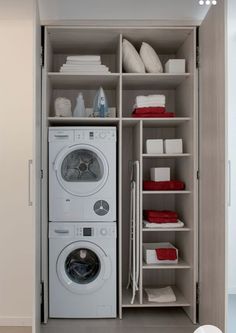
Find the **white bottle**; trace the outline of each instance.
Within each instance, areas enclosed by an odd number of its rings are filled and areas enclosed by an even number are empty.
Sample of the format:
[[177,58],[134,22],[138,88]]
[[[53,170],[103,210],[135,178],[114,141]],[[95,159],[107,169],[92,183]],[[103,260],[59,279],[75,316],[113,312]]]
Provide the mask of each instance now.
[[74,110],[73,113],[73,117],[86,117],[86,113],[85,106],[84,102],[83,95],[82,93],[79,93],[77,99],[76,105]]

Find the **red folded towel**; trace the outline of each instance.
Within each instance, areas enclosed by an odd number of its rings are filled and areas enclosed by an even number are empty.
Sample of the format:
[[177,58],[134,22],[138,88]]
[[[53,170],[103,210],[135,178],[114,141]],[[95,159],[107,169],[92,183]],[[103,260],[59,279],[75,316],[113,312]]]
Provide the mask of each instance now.
[[176,249],[172,248],[159,248],[157,249],[156,250],[156,255],[158,260],[176,260],[177,258],[177,253]]
[[161,114],[166,113],[166,108],[164,107],[142,107],[134,109],[133,114]]
[[178,218],[178,214],[176,212],[172,211],[166,211],[162,210],[164,211],[152,210],[144,210],[144,215],[148,217],[152,217],[167,218]]
[[171,118],[175,117],[175,113],[170,112],[167,112],[158,114],[146,113],[142,113],[138,114],[132,113],[132,117],[137,118]]
[[143,184],[143,190],[150,191],[159,191],[178,190],[183,190],[185,189],[185,185],[182,181],[178,181],[174,180],[175,181],[161,181],[157,182],[153,181],[144,181]]
[[161,224],[166,223],[177,223],[178,221],[178,219],[176,218],[166,218],[152,217],[148,217],[144,219],[147,219],[145,220],[151,223],[157,223]]

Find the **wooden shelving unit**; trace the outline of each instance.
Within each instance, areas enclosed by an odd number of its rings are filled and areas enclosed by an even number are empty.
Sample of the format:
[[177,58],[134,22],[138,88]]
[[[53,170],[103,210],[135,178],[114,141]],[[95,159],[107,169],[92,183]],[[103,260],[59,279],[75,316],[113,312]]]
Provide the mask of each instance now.
[[[124,308],[137,307],[183,307],[192,321],[196,322],[197,223],[198,200],[197,179],[198,160],[197,147],[197,113],[196,96],[197,92],[196,81],[196,28],[160,28],[141,29],[131,28],[91,31],[85,28],[79,29],[71,28],[73,32],[70,37],[69,30],[61,30],[57,27],[48,27],[45,44],[45,67],[43,91],[44,98],[43,111],[43,146],[47,147],[47,132],[48,126],[79,126],[94,125],[117,126],[118,140],[118,219],[117,223],[119,252],[118,257],[118,312],[121,319]],[[127,284],[128,270],[128,245],[130,205],[130,163],[134,160],[138,160],[140,164],[140,181],[148,180],[150,167],[157,166],[167,166],[171,168],[172,178],[183,180],[186,184],[186,191],[143,191],[141,185],[140,194],[140,252],[144,243],[156,241],[171,241],[179,250],[181,259],[177,265],[145,265],[141,257],[140,264],[140,270],[139,289],[134,304],[130,304],[131,292],[123,287]],[[122,38],[127,38],[138,48],[143,40],[148,40],[152,46],[158,50],[163,63],[170,58],[186,58],[188,72],[183,74],[144,74],[122,73]],[[100,85],[104,88],[110,107],[116,107],[117,113],[117,118],[60,118],[54,117],[53,104],[56,97],[63,96],[74,101],[79,91],[83,91],[86,107],[92,107],[95,94]],[[79,53],[77,46],[80,41],[84,54],[101,54],[103,63],[110,68],[112,74],[71,74],[59,73],[59,68],[65,61],[67,55]],[[135,97],[139,95],[158,94],[165,94],[167,102],[167,108],[169,112],[174,112],[176,116],[172,118],[132,118],[131,115]],[[185,225],[183,228],[159,229],[144,228],[142,222],[142,209],[168,209],[178,211]],[[184,146],[184,154],[145,154],[145,140],[154,138],[183,138]],[[148,302],[144,288],[151,287],[165,286],[172,285],[177,299],[174,303],[154,303]],[[46,214],[43,218],[43,231],[47,233]],[[44,166],[47,167],[47,148],[44,148]],[[43,192],[47,194],[47,185],[45,181]],[[44,298],[47,303],[46,287]],[[47,280],[47,268],[44,273]],[[45,194],[45,203],[48,198]]]

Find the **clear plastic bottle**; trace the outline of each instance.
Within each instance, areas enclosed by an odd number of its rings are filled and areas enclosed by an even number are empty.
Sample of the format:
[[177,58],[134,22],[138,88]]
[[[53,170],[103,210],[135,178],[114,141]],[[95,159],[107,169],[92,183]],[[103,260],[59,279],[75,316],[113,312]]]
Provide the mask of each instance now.
[[105,93],[102,87],[100,87],[96,94],[94,101],[94,105],[93,110],[94,117],[107,117],[108,115],[108,107],[107,100],[105,94]]
[[73,117],[85,117],[87,116],[86,113],[84,101],[83,94],[81,93],[79,93],[77,99],[75,108],[73,112]]

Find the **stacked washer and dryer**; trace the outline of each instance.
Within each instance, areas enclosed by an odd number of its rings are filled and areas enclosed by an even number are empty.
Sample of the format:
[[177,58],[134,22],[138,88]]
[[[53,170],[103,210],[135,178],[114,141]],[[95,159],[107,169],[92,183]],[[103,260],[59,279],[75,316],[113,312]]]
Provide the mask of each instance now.
[[116,171],[116,127],[50,127],[49,132],[49,261],[49,317],[54,318],[103,318],[116,317],[116,219],[116,184],[117,180]]

